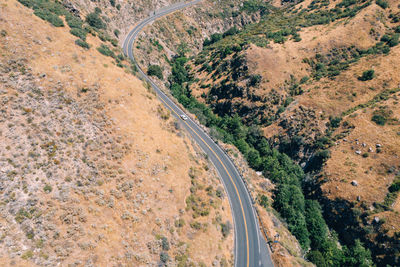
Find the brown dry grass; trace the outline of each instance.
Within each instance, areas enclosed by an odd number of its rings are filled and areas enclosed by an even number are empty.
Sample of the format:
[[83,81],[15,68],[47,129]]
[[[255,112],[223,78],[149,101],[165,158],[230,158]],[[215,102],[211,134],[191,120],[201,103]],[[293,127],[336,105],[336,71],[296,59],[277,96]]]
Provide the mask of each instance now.
[[[379,107],[373,107],[357,111],[353,114],[345,118],[346,121],[356,126],[347,138],[347,142],[342,141],[331,150],[332,154],[330,159],[326,163],[324,170],[327,181],[322,187],[323,192],[331,199],[340,198],[352,202],[357,202],[357,196],[369,207],[375,202],[382,202],[388,192],[387,188],[390,186],[396,174],[389,171],[389,169],[400,165],[400,160],[398,156],[400,153],[400,139],[398,134],[400,130],[399,124],[395,123],[391,125],[380,126],[371,121],[373,111]],[[385,212],[381,214],[386,220],[385,226],[393,232],[400,230],[400,224],[396,224],[399,219],[399,197],[393,206],[393,212]],[[378,106],[388,106],[393,112],[393,117],[399,120],[400,108],[398,101],[400,94],[398,93],[393,98],[378,104]],[[366,158],[356,154],[357,150],[370,155]],[[377,153],[376,143],[382,145],[381,152]],[[358,186],[351,186],[352,179],[358,181]],[[382,216],[379,213],[373,216]],[[371,148],[373,152],[367,152]]]
[[[139,253],[148,251],[147,244],[154,241],[156,234],[170,236],[171,243],[181,241],[189,245],[188,256],[195,261],[203,262],[209,266],[217,256],[222,256],[231,261],[233,245],[233,233],[226,239],[222,239],[220,229],[211,222],[218,212],[224,220],[232,221],[227,197],[223,200],[218,208],[212,211],[208,217],[201,219],[209,224],[207,232],[194,231],[187,225],[191,218],[191,212],[180,213],[185,207],[185,200],[189,193],[190,182],[188,171],[191,166],[202,166],[210,163],[198,156],[203,153],[188,138],[176,133],[172,125],[174,119],[161,120],[156,108],[160,103],[153,94],[144,88],[141,81],[114,65],[111,59],[98,53],[95,48],[100,45],[100,40],[88,35],[88,42],[93,46],[88,52],[74,44],[75,37],[69,34],[67,28],[55,28],[33,15],[31,10],[26,9],[14,0],[7,0],[1,4],[2,29],[6,29],[9,46],[0,48],[3,55],[13,53],[26,58],[34,74],[46,73],[46,78],[38,82],[44,88],[51,88],[57,83],[62,84],[65,92],[75,98],[80,98],[77,94],[83,87],[90,88],[95,85],[99,87],[100,98],[105,107],[106,113],[112,120],[111,135],[123,137],[122,141],[133,144],[133,150],[120,162],[128,174],[132,168],[136,170],[135,183],[141,177],[144,181],[135,193],[147,193],[148,199],[143,208],[148,211],[146,216],[141,216],[140,222],[128,222],[120,219],[125,210],[132,210],[132,204],[124,200],[116,201],[114,208],[100,207],[95,204],[92,196],[83,197],[79,195],[74,196],[80,203],[75,205],[87,211],[87,221],[83,226],[90,239],[100,235],[105,236],[92,251],[75,250],[64,262],[66,264],[78,259],[96,258],[96,264],[104,266],[123,256],[124,246],[121,242],[125,239],[131,240],[129,246]],[[221,185],[214,170],[202,173],[201,178],[205,184]],[[131,259],[135,264],[143,266],[147,262],[159,259],[157,254],[150,257]],[[173,229],[175,219],[180,216],[188,223],[179,232]],[[107,191],[116,185],[112,180],[97,189]],[[67,227],[59,225],[62,237],[67,234]],[[174,255],[177,245],[170,250],[170,255]],[[62,213],[61,209],[55,216],[55,219]],[[155,169],[160,171],[155,174],[151,171]]]

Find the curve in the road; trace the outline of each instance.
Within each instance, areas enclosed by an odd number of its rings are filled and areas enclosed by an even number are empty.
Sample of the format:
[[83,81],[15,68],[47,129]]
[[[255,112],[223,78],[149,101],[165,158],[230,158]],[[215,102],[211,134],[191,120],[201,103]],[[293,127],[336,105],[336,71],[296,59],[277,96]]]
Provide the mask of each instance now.
[[[217,170],[223,183],[230,202],[234,222],[235,234],[235,266],[241,267],[260,266],[273,266],[269,251],[260,232],[257,219],[254,211],[251,198],[241,177],[228,155],[193,121],[189,118],[188,120],[182,120],[184,126],[207,155]],[[159,98],[172,113],[179,119],[181,114],[184,114],[181,108],[171,99],[145,74],[137,63],[133,54],[133,45],[140,31],[148,24],[161,17],[198,3],[202,0],[195,0],[195,1],[184,3],[178,3],[163,9],[155,12],[150,16],[142,21],[129,32],[123,44],[123,51],[135,64],[139,73],[146,81],[150,83]]]

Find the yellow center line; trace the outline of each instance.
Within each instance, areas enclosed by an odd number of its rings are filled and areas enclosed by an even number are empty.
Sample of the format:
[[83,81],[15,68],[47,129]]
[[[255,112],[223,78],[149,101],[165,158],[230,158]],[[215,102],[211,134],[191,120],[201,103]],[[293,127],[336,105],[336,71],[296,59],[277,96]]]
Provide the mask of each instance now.
[[[248,231],[247,226],[246,219],[242,202],[236,185],[233,180],[233,179],[225,166],[221,160],[216,153],[190,125],[185,121],[183,121],[202,141],[214,154],[225,170],[235,188],[235,190],[239,200],[243,216],[244,221],[246,238],[247,250],[247,267],[249,267],[249,246]],[[180,117],[180,113],[179,115],[165,100],[160,97],[161,101],[170,108],[171,111],[175,113],[178,117]]]

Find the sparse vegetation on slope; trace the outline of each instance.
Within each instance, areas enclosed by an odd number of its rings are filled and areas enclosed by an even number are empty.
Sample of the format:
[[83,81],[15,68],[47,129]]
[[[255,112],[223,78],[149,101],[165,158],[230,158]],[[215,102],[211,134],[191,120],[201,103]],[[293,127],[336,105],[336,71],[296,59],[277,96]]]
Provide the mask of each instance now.
[[[187,265],[210,266],[214,264],[232,265],[233,237],[227,226],[232,225],[228,198],[218,193],[222,186],[211,164],[197,146],[193,145],[177,123],[138,79],[129,74],[134,70],[127,66],[120,68],[112,63],[130,64],[109,43],[105,44],[100,34],[86,36],[86,44],[101,50],[80,48],[74,45],[76,37],[70,34],[67,27],[55,27],[33,15],[32,11],[13,0],[7,0],[0,7],[0,56],[0,102],[4,104],[0,109],[0,135],[2,139],[0,146],[0,172],[2,192],[0,209],[5,219],[0,226],[0,266],[28,266],[81,265],[158,265],[162,261],[169,265]],[[186,196],[195,194],[195,205],[206,204],[208,208],[186,209]],[[192,221],[201,224],[201,230],[191,228]],[[193,188],[191,182],[191,168],[196,170]]]

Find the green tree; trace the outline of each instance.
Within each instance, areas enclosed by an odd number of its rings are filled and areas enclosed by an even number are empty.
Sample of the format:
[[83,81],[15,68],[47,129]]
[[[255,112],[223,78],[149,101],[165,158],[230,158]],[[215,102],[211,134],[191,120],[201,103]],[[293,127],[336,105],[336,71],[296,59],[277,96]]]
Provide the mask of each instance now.
[[371,257],[371,252],[367,249],[364,248],[363,245],[359,239],[358,238],[355,242],[354,246],[348,248],[344,246],[343,251],[344,249],[345,258],[343,264],[343,266],[354,267],[368,267],[373,266],[372,260]]
[[311,250],[307,255],[307,259],[312,262],[318,267],[327,267],[329,266],[326,262],[324,257],[320,251],[316,250]]
[[316,200],[305,200],[305,216],[307,224],[307,228],[310,234],[311,244],[311,248],[315,250],[320,250],[322,247],[328,236],[328,228],[323,218],[320,205]]

